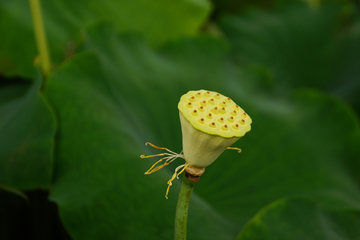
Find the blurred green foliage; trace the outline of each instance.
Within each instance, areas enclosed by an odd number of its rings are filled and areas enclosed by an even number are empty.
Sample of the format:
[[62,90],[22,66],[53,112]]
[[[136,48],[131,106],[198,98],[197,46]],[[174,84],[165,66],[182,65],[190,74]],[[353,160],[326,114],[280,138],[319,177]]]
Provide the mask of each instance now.
[[[43,1],[43,12],[54,68],[42,88],[43,78],[33,65],[36,49],[28,2],[19,0],[2,0],[0,4],[0,186],[0,239],[172,239],[175,208],[180,181],[175,181],[167,201],[164,197],[166,185],[177,163],[149,176],[142,175],[155,160],[139,159],[140,154],[158,153],[143,144],[148,141],[181,152],[181,133],[177,107],[180,96],[190,90],[205,89],[216,91],[230,97],[250,114],[253,120],[252,130],[234,145],[243,149],[241,154],[230,151],[223,154],[208,168],[195,189],[190,206],[188,224],[188,239],[212,240],[315,239],[360,239],[360,129],[359,124],[360,102],[360,19],[356,1],[323,2],[317,8],[302,1],[257,1],[252,4],[214,1],[213,6],[208,2],[183,0],[174,2],[164,0],[150,1]],[[26,200],[19,191],[25,191]]]

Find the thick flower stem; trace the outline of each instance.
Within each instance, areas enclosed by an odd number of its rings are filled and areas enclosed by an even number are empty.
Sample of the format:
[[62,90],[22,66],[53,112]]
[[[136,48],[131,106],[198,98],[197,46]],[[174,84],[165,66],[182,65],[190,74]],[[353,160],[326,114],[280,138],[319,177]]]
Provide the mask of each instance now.
[[39,54],[40,56],[40,61],[41,69],[44,75],[48,76],[51,70],[51,65],[50,54],[48,48],[42,17],[41,11],[40,0],[29,0],[32,15],[34,30],[35,37]]
[[177,204],[175,219],[175,235],[174,239],[177,240],[186,240],[187,226],[187,220],[189,204],[192,192],[197,182],[192,181],[188,179],[187,174],[184,174],[183,181],[180,191]]

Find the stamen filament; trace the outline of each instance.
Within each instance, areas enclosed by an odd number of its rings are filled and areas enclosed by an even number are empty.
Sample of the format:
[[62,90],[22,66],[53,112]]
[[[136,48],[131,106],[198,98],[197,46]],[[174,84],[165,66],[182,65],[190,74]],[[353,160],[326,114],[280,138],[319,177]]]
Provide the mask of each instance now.
[[145,145],[149,145],[153,147],[153,148],[160,149],[166,149],[164,147],[160,147],[156,146],[153,144],[149,142],[146,142]]
[[[168,154],[164,153],[159,153],[161,154],[152,155],[144,156],[146,155],[141,155],[140,158],[149,158],[159,156],[163,156]],[[168,155],[170,155],[169,153]]]
[[163,149],[171,153],[176,154],[178,154],[164,147],[160,147],[156,146],[153,144],[149,142],[146,142],[145,145],[149,145],[154,148],[159,149]]
[[186,168],[187,168],[189,164],[187,162],[186,164],[178,166],[175,171],[175,172],[182,167],[184,168],[178,173],[176,177],[177,177],[178,180],[180,178],[178,176],[182,173],[183,173]]
[[[166,163],[166,162],[162,165],[159,166],[154,169],[153,169],[159,162],[164,161],[162,160],[166,158],[163,158],[161,159],[151,166],[151,168],[145,172],[146,175],[150,174],[160,169],[164,166],[168,165]],[[160,166],[161,168],[159,168]]]

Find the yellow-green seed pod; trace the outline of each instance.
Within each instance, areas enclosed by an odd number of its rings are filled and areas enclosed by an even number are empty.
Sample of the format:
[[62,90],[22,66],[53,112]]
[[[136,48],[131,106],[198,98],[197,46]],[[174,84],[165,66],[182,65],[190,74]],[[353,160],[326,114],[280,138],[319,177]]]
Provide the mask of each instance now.
[[202,168],[206,167],[212,163],[224,150],[230,146],[251,129],[250,125],[252,121],[249,115],[229,98],[216,92],[202,90],[197,91],[190,91],[182,96],[178,105],[182,130],[183,142],[183,151],[186,162],[195,167]]

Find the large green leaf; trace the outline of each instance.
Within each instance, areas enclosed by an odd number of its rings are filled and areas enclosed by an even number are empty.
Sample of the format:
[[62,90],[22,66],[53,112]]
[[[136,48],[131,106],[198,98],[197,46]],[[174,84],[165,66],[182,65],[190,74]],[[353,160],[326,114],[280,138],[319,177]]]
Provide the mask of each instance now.
[[333,66],[334,48],[332,40],[336,31],[334,18],[336,13],[333,9],[328,9],[315,10],[304,4],[302,5],[290,6],[281,10],[267,12],[256,9],[241,17],[231,16],[226,16],[221,19],[220,25],[234,46],[233,56],[242,64],[263,64],[270,67],[275,80],[289,85],[304,86],[308,83],[313,83],[309,86],[315,86],[322,83],[320,80],[328,79],[334,69]]
[[236,239],[241,240],[251,240],[256,239],[261,240],[265,239],[270,240],[301,240],[305,239],[310,240],[356,240],[360,239],[360,213],[352,211],[338,212],[330,212],[322,210],[314,200],[302,198],[294,198],[292,199],[281,199],[263,208],[244,228]]
[[344,99],[352,105],[356,110],[360,117],[360,80],[359,82],[360,70],[359,66],[360,58],[360,48],[359,44],[360,40],[360,17],[350,28],[343,38],[339,53],[337,57],[340,61],[339,71],[336,75],[334,80],[329,88],[331,92],[339,96]]
[[269,67],[269,73],[277,83],[276,88],[281,91],[294,88],[305,87],[313,87],[332,92],[354,102],[360,102],[359,94],[355,95],[360,90],[358,78],[359,74],[359,55],[360,47],[358,43],[360,34],[359,21],[353,21],[359,16],[351,3],[324,4],[317,9],[312,8],[304,2],[302,3],[292,1],[277,9],[264,10],[254,9],[250,10],[245,14],[234,16],[229,15],[219,18],[219,25],[234,46],[232,53],[233,58],[242,65],[264,65]]
[[248,6],[265,7],[269,7],[273,5],[279,1],[271,0],[261,0],[247,1],[241,0],[237,1],[227,0],[212,0],[214,7],[215,11],[221,13],[219,14],[227,13],[231,13],[235,14],[241,12],[239,11],[243,10],[250,7]]
[[[59,112],[60,122],[59,144],[57,150],[55,181],[52,188],[51,199],[57,202],[61,208],[60,213],[66,228],[75,239],[101,239],[105,236],[122,239],[168,239],[173,233],[174,210],[179,187],[178,183],[173,187],[169,202],[164,198],[167,181],[171,172],[162,172],[148,177],[143,174],[153,162],[139,159],[140,154],[148,152],[144,144],[146,140],[175,147],[179,152],[181,147],[178,143],[180,130],[177,117],[176,100],[171,91],[156,90],[156,79],[153,79],[153,88],[136,82],[138,74],[143,76],[157,69],[151,68],[134,71],[127,65],[123,65],[124,72],[127,68],[134,77],[119,81],[123,76],[118,74],[111,78],[99,67],[101,63],[93,53],[84,53],[63,65],[61,69],[52,75],[47,93]],[[191,207],[198,210],[198,217],[202,216],[210,227],[220,231],[210,232],[203,228],[192,228],[192,233],[205,239],[213,236],[219,239],[231,239],[238,230],[200,200],[196,200]],[[148,57],[158,57],[141,44],[132,47],[143,53],[148,52]],[[156,111],[160,111],[162,121],[155,121]],[[121,47],[134,45],[125,41]],[[111,67],[115,70],[120,66],[114,63]],[[189,221],[194,227],[196,222],[194,218]],[[139,68],[142,62],[139,62],[132,67]],[[124,54],[130,49],[123,48]],[[167,112],[172,113],[167,116],[163,114]],[[122,85],[122,81],[130,85]],[[158,136],[154,131],[158,128]],[[160,76],[161,71],[156,75]]]
[[23,189],[41,188],[49,187],[52,175],[52,160],[53,140],[55,132],[55,124],[53,115],[46,101],[39,91],[42,81],[39,75],[32,85],[12,81],[4,81],[0,82],[0,177],[0,183],[9,187]]
[[[189,36],[196,33],[205,20],[210,10],[210,4],[205,0],[196,1],[192,0],[181,0],[177,1],[165,0],[148,1],[144,0],[128,1],[130,0],[90,1],[84,1],[59,0],[55,1],[42,1],[43,17],[52,57],[55,64],[59,63],[65,58],[73,54],[77,49],[79,43],[80,29],[98,19],[106,19],[115,24],[117,31],[124,32],[131,31],[141,33],[151,42],[155,44],[184,35]],[[32,77],[33,73],[32,63],[37,51],[35,44],[30,10],[28,1],[20,0],[1,0],[0,5],[0,73],[8,75],[18,75]]]
[[[282,197],[296,195],[312,196],[323,209],[341,211],[350,209],[360,211],[360,194],[358,186],[360,133],[358,121],[347,105],[317,91],[305,90],[297,93],[291,98],[283,97],[272,93],[273,86],[268,83],[266,69],[238,69],[228,60],[224,43],[208,37],[175,41],[154,53],[141,39],[131,36],[118,36],[111,26],[101,24],[94,26],[87,31],[85,47],[93,50],[78,55],[66,62],[50,76],[46,93],[57,110],[59,118],[59,130],[55,170],[55,175],[50,198],[58,203],[61,217],[66,228],[75,239],[136,239],[171,239],[173,234],[173,223],[176,199],[180,182],[175,180],[167,202],[164,197],[167,180],[176,166],[168,167],[162,171],[149,176],[142,175],[154,161],[140,159],[138,155],[158,152],[147,149],[143,144],[147,141],[181,152],[181,138],[177,106],[180,96],[190,90],[203,88],[218,91],[230,97],[247,111],[253,119],[253,129],[235,145],[243,148],[243,153],[226,152],[207,169],[195,190],[189,212],[188,239],[233,239],[248,220],[266,205]],[[173,164],[182,164],[183,160],[177,160]],[[309,217],[309,224],[316,223]]]

